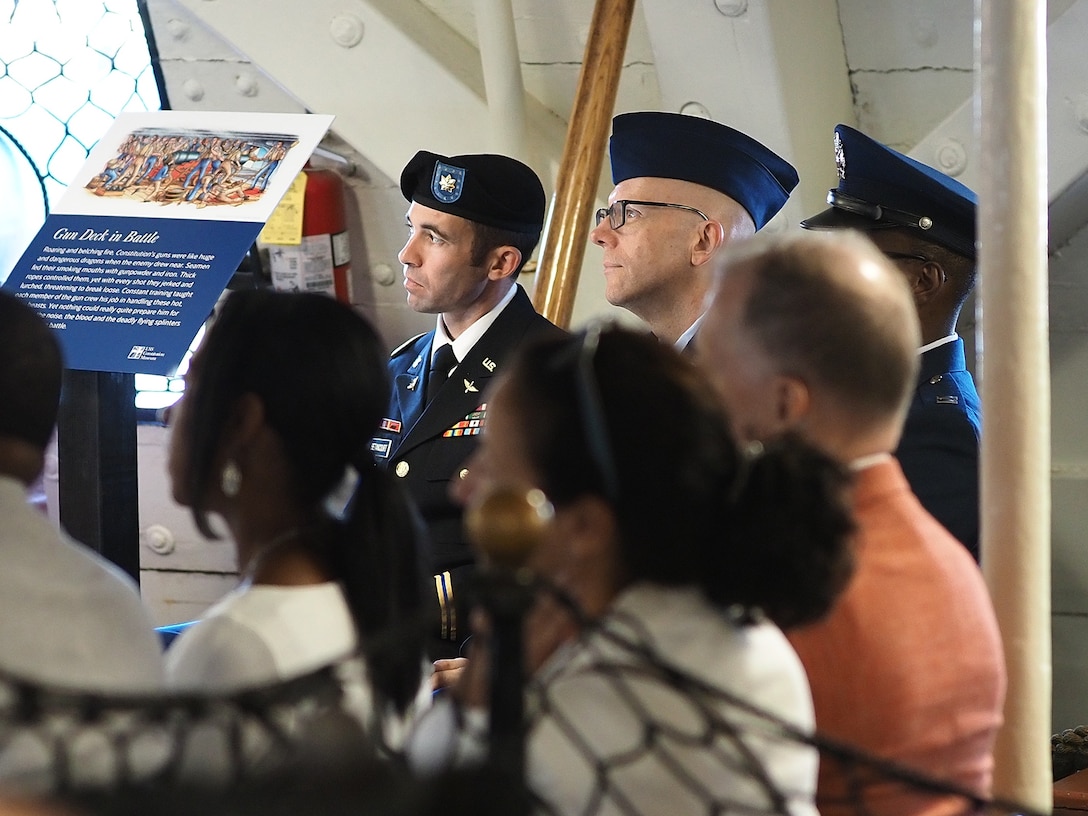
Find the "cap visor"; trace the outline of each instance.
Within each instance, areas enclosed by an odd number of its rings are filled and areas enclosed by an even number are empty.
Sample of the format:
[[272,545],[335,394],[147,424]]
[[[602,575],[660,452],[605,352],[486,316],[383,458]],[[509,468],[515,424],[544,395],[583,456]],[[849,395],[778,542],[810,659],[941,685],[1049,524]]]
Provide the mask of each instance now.
[[831,207],[800,222],[800,226],[806,229],[817,230],[840,229],[851,228],[864,231],[892,227],[897,225],[876,220],[835,207]]

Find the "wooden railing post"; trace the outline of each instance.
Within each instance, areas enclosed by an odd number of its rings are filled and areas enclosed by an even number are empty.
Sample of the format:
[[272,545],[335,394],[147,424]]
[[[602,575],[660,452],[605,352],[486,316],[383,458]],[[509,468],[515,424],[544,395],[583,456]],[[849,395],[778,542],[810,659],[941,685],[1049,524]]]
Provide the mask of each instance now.
[[588,37],[554,195],[551,202],[537,272],[533,300],[538,311],[558,326],[569,327],[581,265],[585,252],[599,179],[614,107],[623,58],[636,0],[597,0]]

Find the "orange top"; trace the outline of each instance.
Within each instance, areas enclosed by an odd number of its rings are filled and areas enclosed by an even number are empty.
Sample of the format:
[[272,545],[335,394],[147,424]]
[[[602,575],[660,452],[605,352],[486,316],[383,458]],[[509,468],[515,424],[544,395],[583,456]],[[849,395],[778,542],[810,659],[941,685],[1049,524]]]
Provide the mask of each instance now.
[[[929,515],[911,492],[897,461],[892,458],[858,472],[854,496],[857,531],[855,575],[829,615],[821,621],[788,634],[809,676],[819,734],[987,797],[991,791],[993,742],[1001,722],[1006,679],[1002,647],[993,608],[980,571],[964,547]],[[823,816],[856,816],[858,797],[863,797],[864,812],[877,816],[934,816],[964,811],[962,797],[925,793],[904,783],[884,781],[870,769],[853,769],[824,752],[821,757],[817,802]]]

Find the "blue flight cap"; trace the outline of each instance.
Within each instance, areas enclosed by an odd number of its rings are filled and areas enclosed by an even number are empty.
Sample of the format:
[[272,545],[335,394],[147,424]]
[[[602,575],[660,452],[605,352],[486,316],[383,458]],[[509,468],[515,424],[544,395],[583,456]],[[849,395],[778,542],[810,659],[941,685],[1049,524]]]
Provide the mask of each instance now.
[[900,153],[843,124],[835,128],[835,156],[839,179],[838,186],[829,191],[827,200],[831,208],[802,221],[801,226],[808,229],[854,228],[865,231],[893,227],[915,229],[923,239],[942,246],[973,260],[977,257],[975,248],[977,197],[972,190],[948,176]]
[[708,119],[680,114],[660,112],[633,112],[614,116],[610,148],[613,184],[635,177],[671,178],[695,183],[721,192],[738,202],[752,217],[757,230],[763,227],[784,205],[799,179],[794,167],[760,143],[743,133]]
[[489,226],[521,233],[540,233],[543,227],[546,204],[545,192],[538,176],[531,168],[516,159],[496,154],[473,154],[448,157],[420,149],[403,169],[400,178],[400,189],[407,200]]

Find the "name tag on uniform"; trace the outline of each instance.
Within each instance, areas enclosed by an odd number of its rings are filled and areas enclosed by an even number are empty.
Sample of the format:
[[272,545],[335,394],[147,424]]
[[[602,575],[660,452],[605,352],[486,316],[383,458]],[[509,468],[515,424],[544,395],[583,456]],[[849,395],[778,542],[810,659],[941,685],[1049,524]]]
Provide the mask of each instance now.
[[386,439],[373,439],[370,445],[370,449],[376,458],[388,458],[391,452],[392,440]]
[[937,404],[958,404],[959,400],[958,396],[954,395],[941,395],[936,397]]

